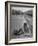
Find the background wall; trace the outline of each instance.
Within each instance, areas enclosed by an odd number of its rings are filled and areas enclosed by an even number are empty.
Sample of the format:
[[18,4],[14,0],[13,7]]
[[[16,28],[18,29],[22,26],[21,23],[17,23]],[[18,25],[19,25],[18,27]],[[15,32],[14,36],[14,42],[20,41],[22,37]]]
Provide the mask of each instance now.
[[[5,2],[6,0],[0,0],[0,46],[5,46]],[[13,46],[38,46],[38,43],[31,43],[31,44],[20,44],[20,45],[19,44],[18,45],[13,45]],[[35,3],[38,3],[38,0],[11,0],[11,1],[35,2]],[[38,31],[37,31],[37,37],[38,37]],[[38,15],[37,15],[37,20],[38,20]],[[37,9],[37,12],[38,12],[38,9]],[[37,27],[38,27],[38,24],[37,24]],[[37,22],[38,23],[38,21]],[[38,28],[37,29],[38,30]],[[38,14],[38,13],[37,13]],[[38,39],[38,38],[37,39]],[[6,46],[7,46],[7,45]],[[10,45],[11,46],[11,45]]]

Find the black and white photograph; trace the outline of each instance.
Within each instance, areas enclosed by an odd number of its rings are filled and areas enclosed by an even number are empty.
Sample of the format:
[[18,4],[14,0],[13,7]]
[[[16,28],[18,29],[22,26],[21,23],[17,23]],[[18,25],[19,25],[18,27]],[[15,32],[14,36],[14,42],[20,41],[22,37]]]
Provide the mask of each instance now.
[[36,34],[37,30],[36,32],[36,15],[37,17],[36,10],[36,3],[29,3],[17,2],[18,3],[14,2],[6,2],[5,9],[6,10],[5,15],[5,34],[6,32],[5,36],[5,40],[6,44],[12,44],[17,43],[15,44],[22,43],[29,43],[36,42],[37,39],[35,38],[37,37]]
[[11,37],[10,35],[11,40],[13,38],[22,38],[29,37],[27,38],[32,37],[33,33],[33,29],[32,31],[33,27],[33,8],[24,7],[20,7],[16,6],[18,7],[11,7],[11,11],[10,20],[10,33]]

